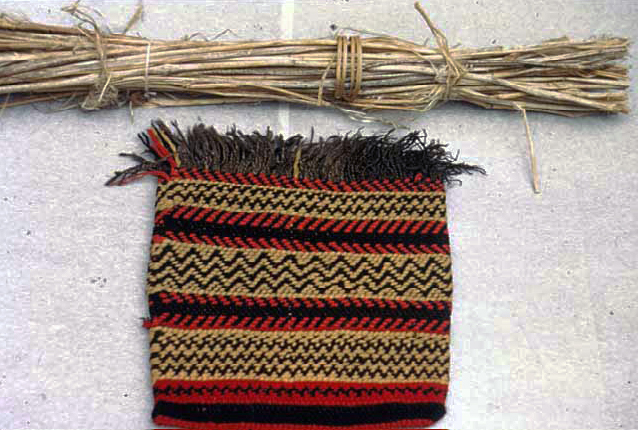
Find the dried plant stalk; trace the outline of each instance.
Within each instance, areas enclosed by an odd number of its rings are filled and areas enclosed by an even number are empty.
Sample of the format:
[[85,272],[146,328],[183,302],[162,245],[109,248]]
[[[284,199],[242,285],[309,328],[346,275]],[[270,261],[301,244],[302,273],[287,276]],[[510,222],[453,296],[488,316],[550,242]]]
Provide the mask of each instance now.
[[90,110],[117,106],[173,106],[270,101],[279,101],[334,107],[350,111],[367,111],[384,109],[426,111],[448,100],[468,102],[485,108],[536,111],[572,116],[601,112],[626,114],[629,110],[627,92],[629,86],[628,69],[622,62],[628,55],[629,40],[619,37],[608,37],[576,42],[563,38],[523,47],[475,49],[449,49],[445,38],[421,8],[416,5],[436,37],[438,46],[434,48],[387,36],[338,36],[334,39],[314,39],[224,42],[187,40],[163,41],[103,32],[88,15],[70,11],[84,23],[76,27],[46,25],[0,16],[0,95],[6,95],[3,105],[7,107],[46,100],[63,100],[65,108],[79,107]]

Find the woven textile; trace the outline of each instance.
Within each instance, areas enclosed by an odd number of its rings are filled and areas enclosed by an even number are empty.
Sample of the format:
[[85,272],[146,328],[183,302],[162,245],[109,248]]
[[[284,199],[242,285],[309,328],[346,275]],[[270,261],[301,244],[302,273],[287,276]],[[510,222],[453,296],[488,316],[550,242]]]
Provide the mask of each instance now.
[[[155,222],[148,272],[148,286],[151,371],[155,401],[153,417],[157,424],[195,428],[234,429],[317,429],[346,427],[360,429],[398,428],[430,425],[443,416],[449,378],[449,336],[452,284],[443,181],[418,173],[401,178],[336,181],[301,176],[310,169],[298,165],[294,176],[242,172],[235,162],[234,173],[206,168],[211,165],[199,161],[200,167],[183,167],[187,155],[178,148],[205,141],[193,134],[187,139],[158,123],[142,138],[161,160],[153,162],[143,161],[137,168],[118,175],[114,182],[124,183],[148,173],[159,176]],[[300,152],[298,144],[291,148],[292,170]]]

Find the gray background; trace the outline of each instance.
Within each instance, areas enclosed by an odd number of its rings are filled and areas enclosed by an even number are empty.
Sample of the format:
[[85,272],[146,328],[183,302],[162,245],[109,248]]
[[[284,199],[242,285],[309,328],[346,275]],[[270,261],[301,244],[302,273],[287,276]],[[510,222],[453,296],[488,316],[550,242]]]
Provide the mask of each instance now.
[[[449,104],[429,113],[413,115],[412,128],[422,128],[461,151],[463,159],[484,165],[490,176],[465,178],[463,186],[448,190],[455,284],[449,414],[437,426],[458,429],[506,428],[511,429],[638,428],[638,257],[638,185],[635,115],[570,119],[540,114],[529,114],[539,158],[543,195],[532,194],[523,122],[519,114]],[[0,428],[150,428],[152,396],[149,377],[147,336],[140,319],[147,315],[144,288],[154,202],[154,181],[148,178],[125,188],[106,188],[102,185],[112,172],[128,163],[115,154],[141,148],[135,137],[154,118],[177,119],[185,127],[200,119],[223,129],[233,123],[246,130],[271,126],[278,132],[308,134],[312,125],[321,134],[350,131],[362,125],[335,111],[264,103],[260,106],[237,106],[136,110],[133,124],[127,110],[49,113],[33,107],[7,109],[0,119],[0,232]],[[145,0],[146,19],[133,30],[153,38],[176,38],[199,31],[211,35],[230,27],[240,38],[319,37],[328,36],[330,23],[378,31],[422,42],[431,36],[409,1],[313,0],[237,2],[231,1],[171,3]],[[445,31],[451,43],[461,42],[466,46],[528,44],[564,35],[582,38],[603,34],[624,35],[638,41],[638,1],[432,0],[425,4],[435,22]],[[3,11],[23,12],[36,21],[71,24],[72,20],[58,10],[68,1],[13,2],[0,3]],[[87,1],[106,15],[113,30],[121,31],[137,2]],[[378,124],[365,124],[367,132],[382,130]]]

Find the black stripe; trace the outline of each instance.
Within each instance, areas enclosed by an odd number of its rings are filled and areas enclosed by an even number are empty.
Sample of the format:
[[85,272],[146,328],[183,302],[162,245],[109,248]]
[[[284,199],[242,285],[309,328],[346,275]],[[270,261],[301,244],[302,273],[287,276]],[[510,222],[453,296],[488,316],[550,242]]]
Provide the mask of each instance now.
[[163,313],[178,314],[194,316],[208,316],[229,315],[241,317],[290,317],[301,318],[328,317],[339,318],[343,317],[394,318],[399,318],[423,320],[448,320],[450,316],[450,308],[438,309],[419,308],[412,306],[405,308],[398,307],[392,308],[388,306],[382,307],[377,306],[367,307],[346,306],[338,302],[336,306],[314,307],[306,307],[301,300],[296,307],[290,306],[275,306],[239,305],[235,303],[225,305],[221,303],[191,304],[185,300],[181,302],[174,300],[168,303],[164,303],[159,293],[149,295],[149,301],[151,305],[151,315],[157,316]]
[[335,426],[382,423],[413,419],[426,419],[434,421],[438,420],[446,414],[444,405],[437,403],[389,403],[346,407],[338,406],[281,405],[271,404],[186,404],[158,401],[153,411],[153,417],[162,416],[199,423],[269,423]]
[[187,235],[194,233],[198,235],[229,237],[240,237],[244,239],[253,238],[253,239],[268,238],[295,240],[326,243],[330,242],[365,243],[373,244],[436,245],[442,246],[450,244],[448,235],[443,228],[437,233],[418,234],[382,233],[348,233],[340,232],[300,230],[292,229],[221,224],[202,221],[185,220],[166,217],[163,222],[155,226],[154,234],[165,236],[167,231],[181,232]]

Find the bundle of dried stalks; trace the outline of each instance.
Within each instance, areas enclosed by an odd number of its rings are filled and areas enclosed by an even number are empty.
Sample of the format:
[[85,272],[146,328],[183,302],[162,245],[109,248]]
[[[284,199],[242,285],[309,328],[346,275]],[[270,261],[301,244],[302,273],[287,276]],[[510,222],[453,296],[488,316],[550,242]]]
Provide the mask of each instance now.
[[426,111],[447,100],[462,101],[492,109],[515,109],[575,116],[597,112],[628,113],[627,89],[629,85],[628,68],[619,62],[627,57],[629,41],[625,38],[609,37],[575,42],[566,38],[548,41],[537,45],[509,48],[453,49],[420,6],[415,5],[436,37],[438,47],[434,48],[387,36],[339,35],[335,38],[228,42],[187,40],[163,41],[106,32],[77,4],[67,10],[82,22],[75,27],[38,24],[5,16],[0,17],[0,95],[6,95],[4,107],[49,100],[64,100],[63,108],[79,107],[90,110],[116,106],[178,106],[245,102],[280,101],[335,107],[353,112],[386,109]]

